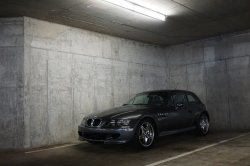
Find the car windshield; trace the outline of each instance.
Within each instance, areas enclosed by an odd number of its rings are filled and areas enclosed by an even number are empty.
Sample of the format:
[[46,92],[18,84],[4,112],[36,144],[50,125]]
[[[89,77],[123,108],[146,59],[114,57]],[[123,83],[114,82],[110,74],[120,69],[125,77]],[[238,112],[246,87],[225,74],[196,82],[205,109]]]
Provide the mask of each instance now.
[[125,104],[127,105],[154,105],[158,106],[163,105],[166,100],[167,97],[169,93],[165,92],[144,92],[146,93],[142,93],[138,94],[135,96],[130,100]]

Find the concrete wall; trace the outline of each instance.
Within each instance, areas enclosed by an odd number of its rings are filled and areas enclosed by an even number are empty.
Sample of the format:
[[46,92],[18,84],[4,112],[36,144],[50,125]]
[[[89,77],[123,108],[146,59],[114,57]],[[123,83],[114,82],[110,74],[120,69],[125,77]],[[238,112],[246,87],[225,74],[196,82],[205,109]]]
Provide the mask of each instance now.
[[207,106],[207,108],[211,116],[211,129],[249,129],[250,125],[249,121],[250,117],[250,87],[249,89],[250,81],[250,67],[249,63],[250,49],[250,32],[246,32],[238,35],[234,34],[226,36],[213,38],[166,48],[166,57],[168,76],[169,81],[168,88],[175,88],[178,83],[178,89],[184,89],[194,91],[202,100]]
[[23,115],[24,117],[23,108],[23,56],[23,39],[24,37],[23,18],[18,18],[6,19],[0,18],[0,148],[7,148],[11,147],[16,148],[23,146],[24,132],[24,126]]
[[25,147],[30,147],[77,140],[77,127],[80,123],[82,118],[91,112],[98,111],[115,106],[120,106],[136,93],[147,90],[162,89],[166,89],[165,48],[163,48],[100,34],[88,31],[24,17],[24,24],[25,39],[24,48],[24,78],[25,86],[24,90],[25,94],[24,110],[25,134]]
[[211,129],[250,129],[249,121],[250,113],[249,107],[250,91],[249,85],[250,75],[249,57],[250,53],[250,32],[238,35],[231,35],[164,48],[154,46],[128,40],[113,37],[75,28],[24,17],[25,18],[0,19],[0,144],[0,148],[32,147],[77,140],[77,127],[84,116],[92,112],[121,105],[135,94],[142,91],[158,89],[187,89],[195,92],[206,105],[211,116]]

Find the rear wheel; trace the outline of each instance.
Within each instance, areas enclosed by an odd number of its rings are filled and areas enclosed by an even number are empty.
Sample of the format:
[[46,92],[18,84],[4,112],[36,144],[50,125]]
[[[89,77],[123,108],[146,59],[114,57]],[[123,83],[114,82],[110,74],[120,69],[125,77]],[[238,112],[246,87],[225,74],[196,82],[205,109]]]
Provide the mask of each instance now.
[[203,113],[204,114],[201,114],[198,120],[196,128],[196,133],[200,135],[206,135],[208,133],[209,129],[209,120],[207,115]]
[[155,137],[155,131],[153,123],[149,120],[144,120],[140,122],[137,128],[135,138],[134,144],[137,148],[144,149],[149,149],[153,144]]

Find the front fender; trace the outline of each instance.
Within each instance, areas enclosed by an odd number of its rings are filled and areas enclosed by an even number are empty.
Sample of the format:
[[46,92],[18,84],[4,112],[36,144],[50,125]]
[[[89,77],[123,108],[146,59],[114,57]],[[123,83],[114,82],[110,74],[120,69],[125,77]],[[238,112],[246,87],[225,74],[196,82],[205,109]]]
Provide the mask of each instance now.
[[139,119],[140,119],[140,121],[144,119],[149,119],[153,122],[157,133],[156,132],[157,137],[159,132],[160,133],[159,129],[160,129],[158,121],[154,118],[155,117],[150,114],[146,114],[142,115]]

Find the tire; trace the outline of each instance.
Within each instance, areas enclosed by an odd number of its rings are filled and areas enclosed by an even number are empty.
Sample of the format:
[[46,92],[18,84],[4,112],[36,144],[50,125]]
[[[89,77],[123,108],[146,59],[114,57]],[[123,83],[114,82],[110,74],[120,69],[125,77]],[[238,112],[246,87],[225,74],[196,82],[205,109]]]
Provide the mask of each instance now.
[[153,145],[155,138],[155,128],[151,120],[147,119],[143,120],[139,123],[137,128],[136,131],[135,138],[134,142],[133,142],[136,148],[143,149],[149,149]]
[[202,113],[199,118],[197,122],[196,129],[195,133],[199,135],[205,136],[205,134],[206,136],[209,130],[209,120],[207,115],[203,113]]

